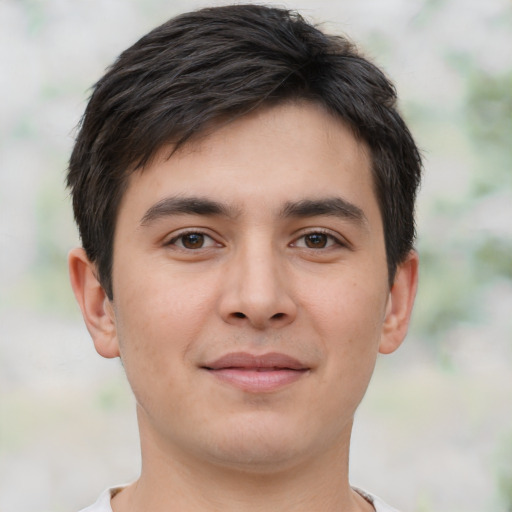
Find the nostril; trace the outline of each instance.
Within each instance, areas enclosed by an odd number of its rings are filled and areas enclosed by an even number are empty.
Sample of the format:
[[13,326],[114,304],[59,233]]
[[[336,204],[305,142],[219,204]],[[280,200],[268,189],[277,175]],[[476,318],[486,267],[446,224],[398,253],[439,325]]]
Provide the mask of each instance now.
[[[238,319],[245,319],[249,317],[245,314],[241,312],[232,312],[231,316]],[[275,314],[270,317],[270,320],[278,320],[283,318],[287,316],[286,315],[285,313],[280,312]]]

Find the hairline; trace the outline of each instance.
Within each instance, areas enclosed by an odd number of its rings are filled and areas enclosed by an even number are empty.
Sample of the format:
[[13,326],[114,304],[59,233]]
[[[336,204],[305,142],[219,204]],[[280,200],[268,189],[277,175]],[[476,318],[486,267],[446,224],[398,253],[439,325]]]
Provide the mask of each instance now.
[[[110,300],[113,300],[113,265],[115,236],[119,213],[128,188],[131,184],[134,175],[146,172],[157,160],[168,161],[175,155],[185,151],[207,139],[220,129],[255,112],[266,110],[285,105],[295,106],[315,105],[322,109],[326,115],[330,116],[347,128],[356,141],[358,149],[364,152],[368,159],[372,190],[377,203],[384,236],[385,255],[388,266],[388,281],[391,288],[396,270],[401,261],[397,259],[392,270],[389,259],[387,233],[385,224],[384,207],[379,196],[379,190],[377,180],[378,174],[376,169],[377,159],[372,148],[369,143],[346,118],[328,106],[322,98],[293,91],[291,95],[278,98],[268,98],[249,108],[233,115],[222,114],[209,120],[200,130],[182,139],[181,133],[176,133],[177,143],[170,141],[164,142],[157,147],[148,155],[141,155],[130,164],[122,174],[118,190],[118,200],[113,213],[113,225],[112,234],[110,238],[109,267]],[[144,159],[143,165],[136,162]],[[100,266],[96,260],[96,267]]]

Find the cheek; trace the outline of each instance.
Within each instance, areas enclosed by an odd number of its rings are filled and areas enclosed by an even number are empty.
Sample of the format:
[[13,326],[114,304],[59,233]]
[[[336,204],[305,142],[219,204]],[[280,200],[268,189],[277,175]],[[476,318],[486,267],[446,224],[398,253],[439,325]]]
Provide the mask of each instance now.
[[165,275],[152,275],[142,279],[126,281],[118,286],[118,292],[121,302],[115,304],[116,316],[116,324],[122,360],[129,379],[135,387],[137,375],[156,376],[165,380],[174,380],[189,349],[205,327],[208,320],[207,312],[211,310],[215,301],[206,291],[207,287],[199,287],[185,276],[178,279],[171,279]]
[[380,290],[375,290],[375,284],[365,283],[361,280],[341,283],[333,282],[329,293],[324,292],[310,300],[309,310],[313,312],[311,316],[316,332],[320,333],[321,341],[332,371],[354,376],[359,372],[365,374],[372,369],[378,350],[386,305],[386,297],[385,286]]
[[[184,334],[195,329],[201,322],[205,312],[211,308],[211,304],[215,302],[213,294],[216,286],[202,272],[185,272],[166,264],[154,265],[149,263],[150,272],[142,272],[136,277],[125,279],[120,285],[119,295],[123,301],[119,306],[120,312],[136,331],[144,328],[148,334],[153,333],[152,339],[156,342],[162,337]],[[125,275],[133,274],[135,270],[131,268],[126,270]]]

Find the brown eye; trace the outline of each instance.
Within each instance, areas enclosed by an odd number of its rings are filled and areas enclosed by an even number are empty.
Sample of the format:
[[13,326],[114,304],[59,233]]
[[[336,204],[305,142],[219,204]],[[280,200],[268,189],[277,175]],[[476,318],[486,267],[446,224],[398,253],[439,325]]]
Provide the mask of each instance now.
[[216,240],[207,234],[200,231],[190,231],[188,232],[183,232],[168,241],[165,245],[172,248],[173,247],[183,250],[193,251],[194,250],[208,249],[218,247],[223,247]]
[[170,248],[179,250],[190,255],[196,250],[199,254],[203,254],[205,250],[217,248],[222,248],[223,244],[219,243],[211,236],[201,231],[191,231],[193,230],[179,233],[173,238],[166,242],[165,246]]
[[312,234],[304,235],[304,239],[306,247],[311,248],[326,248],[328,241],[328,235],[321,233],[310,233]]
[[181,236],[181,243],[184,248],[191,249],[198,249],[203,247],[205,240],[205,236],[200,233],[189,233]]

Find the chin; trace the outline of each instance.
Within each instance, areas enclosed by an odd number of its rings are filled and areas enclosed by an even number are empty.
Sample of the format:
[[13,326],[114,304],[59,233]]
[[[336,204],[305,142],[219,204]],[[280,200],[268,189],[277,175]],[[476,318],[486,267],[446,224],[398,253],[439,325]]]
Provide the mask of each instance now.
[[277,472],[292,467],[305,457],[315,443],[313,438],[309,440],[304,437],[304,431],[295,425],[282,421],[278,421],[274,418],[260,418],[243,421],[233,422],[216,431],[209,429],[209,446],[205,447],[202,453],[209,452],[212,462],[221,466],[249,472],[262,473]]

